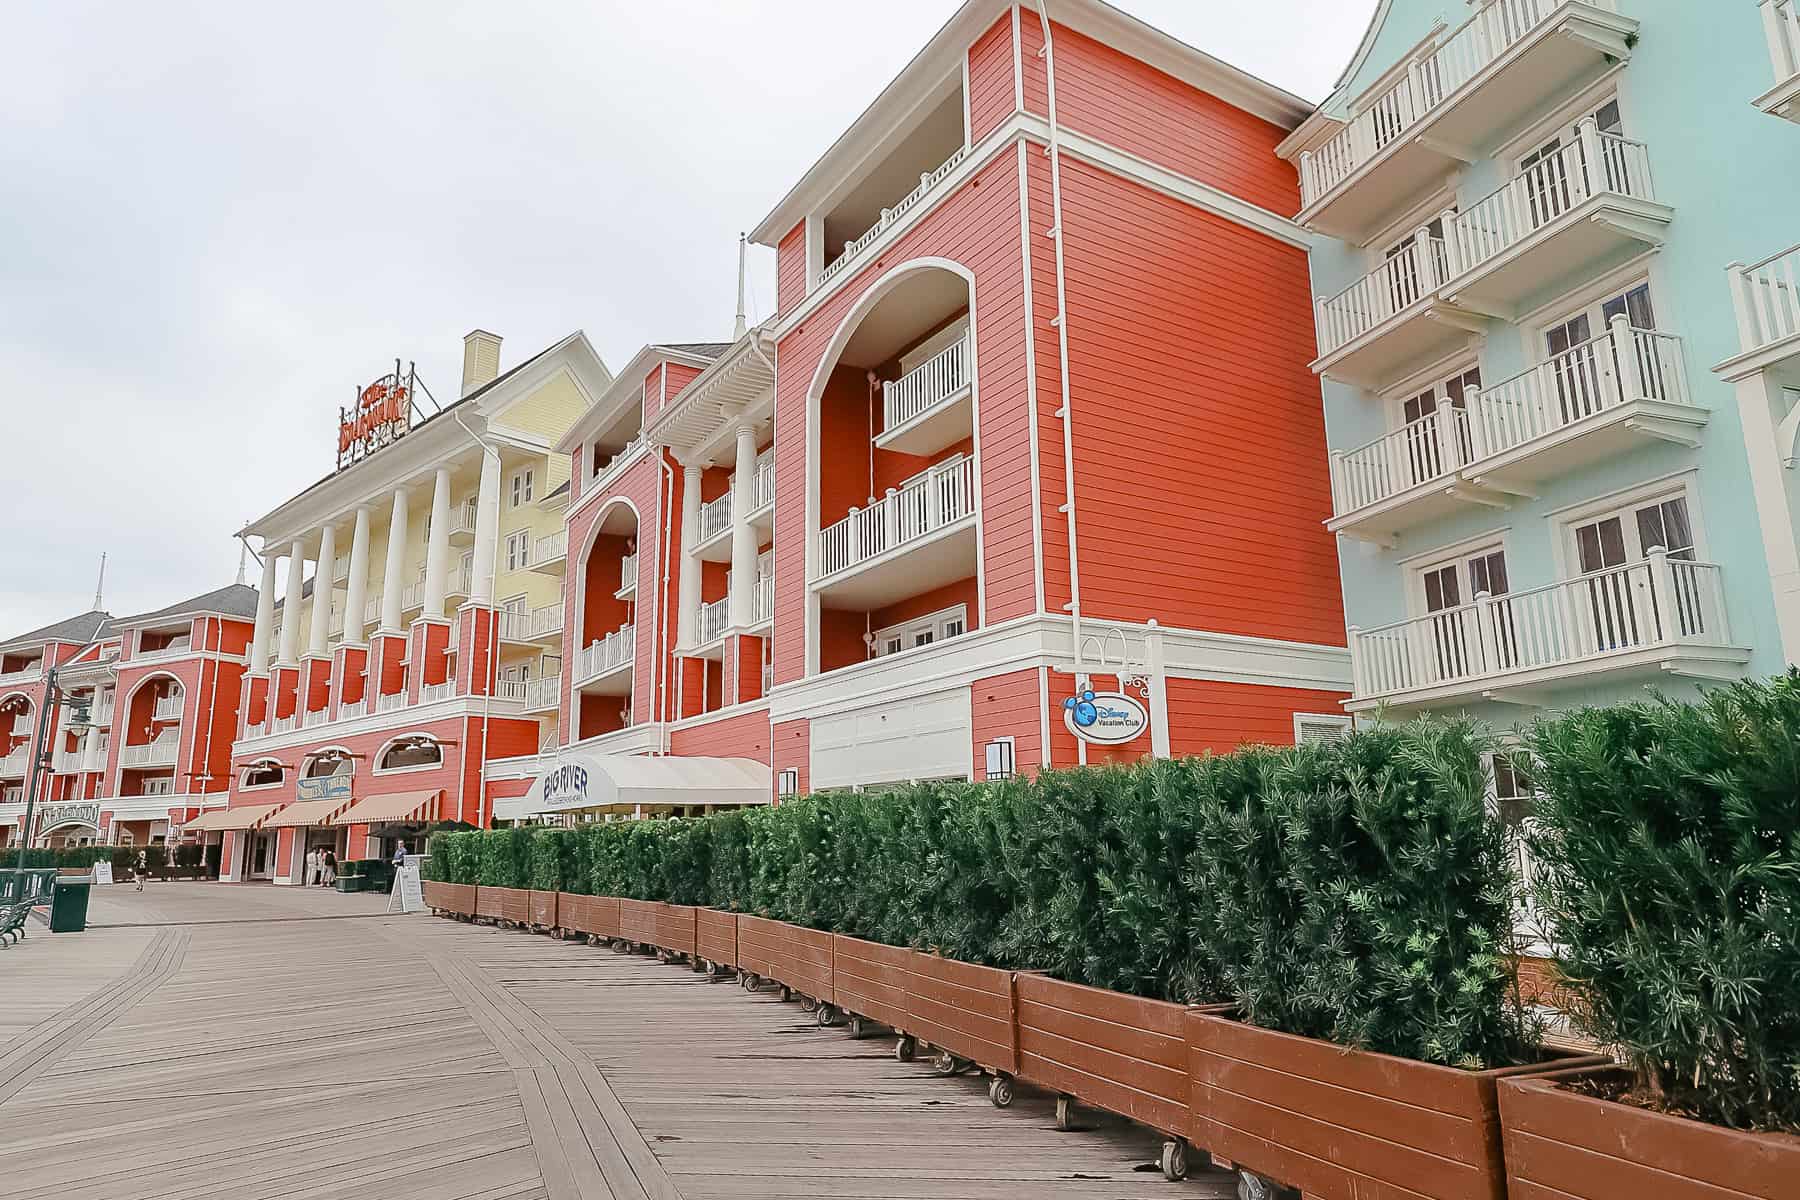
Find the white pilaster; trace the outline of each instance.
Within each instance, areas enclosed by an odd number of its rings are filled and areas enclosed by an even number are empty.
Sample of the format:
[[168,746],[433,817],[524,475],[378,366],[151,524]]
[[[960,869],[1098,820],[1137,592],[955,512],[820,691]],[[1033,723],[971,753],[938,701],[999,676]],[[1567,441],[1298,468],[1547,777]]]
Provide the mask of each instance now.
[[695,549],[699,539],[701,467],[697,465],[684,466],[683,481],[681,548],[681,562],[679,575],[678,646],[684,649],[693,647],[697,636],[701,581],[701,564]]
[[343,638],[346,643],[357,644],[363,642],[365,634],[364,612],[366,604],[371,513],[367,505],[360,505],[356,511],[347,584]]
[[1794,511],[1789,501],[1781,440],[1777,430],[1781,419],[1775,408],[1778,390],[1769,383],[1765,373],[1758,372],[1735,383],[1752,487],[1756,502],[1785,660],[1790,664],[1800,663],[1800,550]]
[[263,675],[268,673],[270,656],[270,641],[273,623],[274,594],[276,583],[276,556],[271,546],[265,544],[263,549],[261,578],[248,671],[254,674]]
[[429,532],[423,602],[424,616],[441,620],[444,616],[444,598],[447,587],[449,564],[450,500],[451,478],[448,466],[441,466],[436,469]]
[[1148,676],[1148,705],[1151,722],[1152,756],[1159,758],[1171,757],[1171,739],[1169,730],[1165,634],[1153,618],[1146,631],[1146,672]]
[[402,632],[402,595],[408,535],[408,501],[404,486],[394,492],[387,547],[382,598],[381,629],[388,632]]
[[501,464],[497,450],[483,446],[477,505],[475,537],[471,569],[473,577],[470,581],[470,601],[482,605],[492,605],[494,596],[494,576],[496,563],[501,483]]
[[284,665],[291,665],[297,662],[299,635],[299,616],[302,599],[305,561],[303,543],[296,539],[290,546],[288,561],[284,609],[277,662]]
[[322,655],[326,654],[329,635],[329,617],[335,592],[334,583],[336,547],[334,524],[327,522],[321,529],[309,634],[308,655]]
[[755,528],[749,517],[753,507],[756,478],[756,451],[754,428],[745,425],[736,430],[736,463],[733,484],[734,493],[732,511],[732,570],[730,588],[730,624],[736,628],[745,628],[754,622],[754,596],[758,550]]

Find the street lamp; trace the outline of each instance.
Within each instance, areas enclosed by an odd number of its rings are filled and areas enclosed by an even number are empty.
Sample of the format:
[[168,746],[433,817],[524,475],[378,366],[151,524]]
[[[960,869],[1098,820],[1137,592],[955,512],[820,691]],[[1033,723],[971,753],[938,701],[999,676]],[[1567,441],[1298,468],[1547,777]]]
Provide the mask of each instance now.
[[47,744],[51,722],[49,718],[57,709],[66,706],[72,711],[67,727],[70,731],[79,731],[91,727],[91,700],[65,696],[57,682],[58,668],[53,666],[46,669],[45,701],[38,707],[32,741],[33,746],[26,786],[26,803],[23,830],[16,861],[17,868],[23,871],[28,848],[32,840],[35,804],[41,776],[48,763],[50,752]]

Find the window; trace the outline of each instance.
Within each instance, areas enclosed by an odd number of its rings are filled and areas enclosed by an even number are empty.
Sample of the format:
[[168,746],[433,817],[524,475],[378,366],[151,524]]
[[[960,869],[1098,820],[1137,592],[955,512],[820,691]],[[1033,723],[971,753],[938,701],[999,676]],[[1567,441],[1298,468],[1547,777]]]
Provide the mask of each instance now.
[[1669,582],[1674,610],[1672,622],[1661,610],[1657,583],[1644,565],[1650,550],[1661,546],[1675,562],[1690,562],[1697,557],[1695,533],[1685,492],[1635,502],[1624,508],[1571,526],[1571,536],[1580,589],[1576,594],[1584,602],[1594,650],[1603,652],[1640,646],[1657,637],[1690,637],[1705,633],[1712,620],[1696,569],[1676,570]]
[[1011,779],[1015,774],[1015,739],[1009,735],[990,741],[985,748],[985,779],[992,781]]
[[279,762],[269,761],[253,764],[243,772],[240,785],[242,789],[276,786],[282,783],[284,778],[284,770]]
[[[1504,548],[1488,546],[1421,569],[1420,588],[1428,621],[1429,650],[1439,679],[1458,679],[1477,673],[1483,660],[1480,622],[1483,615],[1471,607],[1484,592],[1489,598],[1507,595],[1509,584]],[[1495,646],[1500,662],[1488,664],[1486,669],[1497,669],[1511,664],[1514,644],[1510,606],[1498,605],[1491,614],[1495,630]]]
[[1644,559],[1650,549],[1659,546],[1668,551],[1671,558],[1692,559],[1696,557],[1692,525],[1685,495],[1678,495],[1645,504],[1576,526],[1574,536],[1578,567],[1582,574],[1591,575],[1619,568]]
[[145,796],[168,796],[174,794],[174,780],[172,776],[165,776],[145,779],[142,784],[141,794]]
[[[1467,396],[1481,387],[1479,366],[1471,365],[1400,401],[1398,416],[1406,433],[1403,452],[1410,486],[1420,484],[1440,476],[1460,464],[1446,459],[1437,422],[1427,420],[1446,407],[1460,414],[1466,409]],[[1467,421],[1459,416],[1454,422],[1462,463],[1470,462],[1473,456]]]
[[534,496],[534,468],[525,468],[513,473],[510,482],[510,492],[512,508],[517,508],[532,501]]
[[505,541],[505,550],[506,570],[513,571],[529,568],[532,545],[532,536],[530,530],[519,530],[507,535]]
[[303,778],[320,778],[354,774],[354,761],[347,752],[333,749],[320,752],[307,759],[302,772]]
[[967,631],[966,606],[959,605],[923,616],[902,624],[888,627],[875,632],[871,644],[875,657],[885,657],[912,648],[927,646],[939,641],[961,636]]
[[385,751],[378,763],[378,769],[385,771],[436,766],[441,765],[443,760],[441,747],[436,741],[425,735],[412,735],[398,740]]

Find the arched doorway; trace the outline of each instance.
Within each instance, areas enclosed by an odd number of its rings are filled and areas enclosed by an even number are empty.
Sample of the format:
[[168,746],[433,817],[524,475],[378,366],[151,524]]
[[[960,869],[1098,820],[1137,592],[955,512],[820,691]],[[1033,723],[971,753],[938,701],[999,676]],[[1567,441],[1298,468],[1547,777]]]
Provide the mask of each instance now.
[[640,558],[639,514],[630,501],[620,498],[609,501],[594,521],[581,562],[575,661],[569,667],[573,699],[571,723],[576,739],[584,740],[622,729],[633,723],[632,705],[639,593],[654,589],[655,565]]

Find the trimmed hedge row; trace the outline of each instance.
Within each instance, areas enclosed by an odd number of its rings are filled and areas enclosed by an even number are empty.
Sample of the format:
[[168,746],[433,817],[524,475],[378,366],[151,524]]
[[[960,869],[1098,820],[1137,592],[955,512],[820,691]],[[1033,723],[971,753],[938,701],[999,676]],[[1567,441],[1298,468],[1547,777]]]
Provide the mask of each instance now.
[[433,879],[494,887],[550,889],[728,908],[983,964],[1051,972],[1060,978],[1154,998],[1196,1002],[1235,1001],[1255,1024],[1422,1060],[1474,1068],[1518,1060],[1530,1050],[1506,955],[1513,884],[1501,826],[1484,801],[1486,736],[1468,722],[1438,722],[1358,733],[1339,745],[1248,749],[1224,756],[1063,771],[995,784],[922,784],[882,793],[832,794],[704,818],[597,823],[566,831],[528,828],[438,835],[427,863]]

